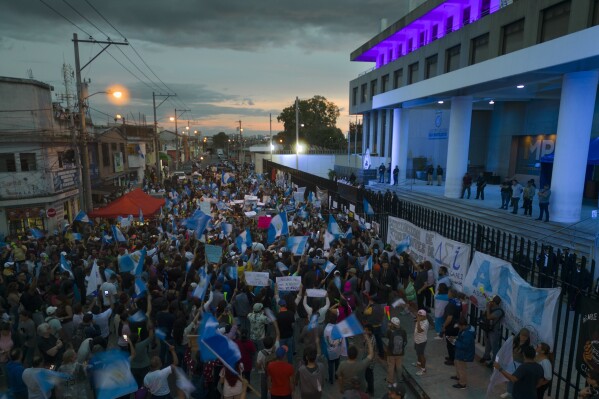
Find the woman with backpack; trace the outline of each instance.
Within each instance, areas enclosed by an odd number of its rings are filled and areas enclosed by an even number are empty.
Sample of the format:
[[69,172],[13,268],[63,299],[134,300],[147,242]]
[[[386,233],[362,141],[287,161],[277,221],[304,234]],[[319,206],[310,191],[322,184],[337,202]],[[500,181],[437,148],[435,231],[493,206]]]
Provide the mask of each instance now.
[[390,322],[388,331],[387,332],[388,345],[387,350],[387,383],[391,384],[395,383],[395,378],[396,372],[399,376],[399,379],[402,380],[401,376],[402,374],[402,365],[405,348],[407,344],[407,332],[401,327],[399,318],[393,317]]

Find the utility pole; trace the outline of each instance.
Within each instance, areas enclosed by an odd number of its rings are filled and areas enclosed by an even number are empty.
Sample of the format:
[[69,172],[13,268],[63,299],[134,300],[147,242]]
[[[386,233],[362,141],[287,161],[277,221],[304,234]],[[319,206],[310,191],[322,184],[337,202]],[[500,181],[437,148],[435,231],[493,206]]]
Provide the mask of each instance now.
[[174,110],[175,114],[174,119],[175,124],[176,142],[176,155],[175,166],[175,170],[176,172],[179,168],[180,154],[180,147],[178,129],[178,120],[179,116],[182,116],[185,112],[189,112],[191,111],[187,109],[183,110],[179,110],[181,113],[181,115],[177,115],[177,109]]
[[296,123],[296,170],[299,170],[299,100],[297,96],[295,102]]
[[[88,148],[88,134],[86,129],[85,102],[87,97],[84,94],[84,88],[81,76],[81,71],[87,67],[92,62],[111,45],[128,45],[128,42],[115,42],[110,40],[104,41],[98,41],[91,38],[87,40],[79,40],[78,36],[75,32],[73,35],[75,62],[75,71],[77,86],[79,113],[81,152],[82,174],[82,186],[84,203],[80,204],[80,208],[88,212],[93,209],[93,205],[91,189],[90,164]],[[99,53],[98,53],[83,66],[80,65],[79,49],[78,45],[80,42],[85,43],[89,43],[105,45]]]
[[271,154],[270,161],[272,162],[273,156],[273,152],[272,133],[272,115],[270,112],[269,117],[269,121],[270,139],[270,156]]
[[243,162],[242,161],[242,152],[241,154],[242,146],[242,121],[240,120],[236,122],[240,123],[239,124],[238,131],[239,129],[239,152],[238,156],[239,156],[240,167],[242,167]]
[[[176,96],[176,94],[157,94],[153,92],[152,94],[153,98],[153,105],[154,127],[154,134],[156,154],[156,163],[155,161],[156,167],[158,183],[162,181],[161,176],[160,159],[159,155],[160,151],[160,142],[158,132],[158,125],[156,113],[157,108],[165,102],[169,97]],[[161,103],[156,107],[156,97],[164,97]]]

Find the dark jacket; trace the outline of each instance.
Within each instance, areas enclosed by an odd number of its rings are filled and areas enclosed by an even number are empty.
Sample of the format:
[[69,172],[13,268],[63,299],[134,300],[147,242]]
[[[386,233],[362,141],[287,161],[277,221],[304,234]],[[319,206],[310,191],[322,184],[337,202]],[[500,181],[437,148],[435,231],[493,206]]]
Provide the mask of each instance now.
[[467,362],[471,362],[474,360],[475,350],[475,331],[474,327],[470,326],[468,328],[460,332],[457,337],[455,343],[455,360]]

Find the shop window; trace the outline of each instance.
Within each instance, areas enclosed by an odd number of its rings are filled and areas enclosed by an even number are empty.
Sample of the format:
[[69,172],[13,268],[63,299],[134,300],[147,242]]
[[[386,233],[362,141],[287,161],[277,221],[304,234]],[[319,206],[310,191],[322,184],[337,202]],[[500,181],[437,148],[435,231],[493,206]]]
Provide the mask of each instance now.
[[402,86],[403,73],[403,69],[397,69],[399,70],[395,70],[393,76],[393,88],[396,89]]
[[439,56],[435,55],[434,56],[428,57],[425,62],[426,67],[425,74],[426,74],[425,79],[433,78],[433,77],[437,76],[437,71],[438,57]]
[[381,81],[381,93],[382,93],[386,92],[389,88],[389,74],[385,74],[387,75],[382,76]]
[[107,143],[102,143],[102,163],[103,167],[107,167],[111,166],[110,157],[109,144]]
[[460,65],[460,45],[457,45],[446,50],[445,67],[445,72],[451,72],[459,69]]
[[487,33],[472,39],[471,44],[470,64],[472,65],[489,59],[489,33]]
[[16,172],[16,169],[15,154],[11,153],[0,153],[0,172]]
[[519,20],[509,24],[502,27],[502,34],[501,53],[502,55],[506,54],[522,49],[524,45],[524,24],[525,20],[523,18]]
[[361,85],[361,103],[365,103],[366,102],[367,94],[367,84],[365,83]]
[[117,143],[111,143],[111,148],[112,152],[116,152],[117,150]]
[[22,172],[31,171],[36,171],[37,169],[36,154],[34,153],[20,153],[19,155],[20,159],[20,163],[21,169]]
[[418,76],[419,66],[418,62],[417,62],[410,65],[409,64],[408,71],[408,82],[406,83],[410,84],[414,83],[418,81]]
[[539,42],[544,42],[566,35],[568,32],[568,24],[571,6],[571,1],[567,0],[542,10],[540,34]]

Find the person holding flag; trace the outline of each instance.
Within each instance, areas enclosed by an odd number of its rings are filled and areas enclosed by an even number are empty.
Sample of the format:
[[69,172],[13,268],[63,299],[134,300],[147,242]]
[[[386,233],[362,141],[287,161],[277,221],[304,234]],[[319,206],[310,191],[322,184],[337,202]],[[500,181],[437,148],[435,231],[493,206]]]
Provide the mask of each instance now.
[[358,356],[359,352],[356,346],[350,345],[347,351],[348,358],[340,364],[336,374],[338,379],[339,392],[343,395],[348,390],[352,390],[353,386],[351,382],[352,378],[357,378],[360,382],[360,389],[365,392],[366,388],[363,377],[367,368],[369,367],[371,362],[374,358],[374,349],[372,344],[372,340],[366,340],[368,349],[368,353],[366,357],[361,360],[358,360]]
[[163,368],[163,364],[159,356],[153,356],[150,363],[150,371],[144,378],[144,385],[152,396],[152,398],[159,399],[168,399],[172,398],[168,381],[168,376],[172,373],[176,373],[176,368],[179,362],[174,346],[167,343],[168,349],[173,359],[171,365]]

